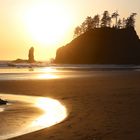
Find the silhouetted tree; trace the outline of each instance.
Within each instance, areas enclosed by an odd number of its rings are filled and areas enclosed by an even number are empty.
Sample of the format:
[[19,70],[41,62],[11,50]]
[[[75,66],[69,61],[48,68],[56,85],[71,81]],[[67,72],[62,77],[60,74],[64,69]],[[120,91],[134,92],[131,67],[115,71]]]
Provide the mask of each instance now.
[[86,32],[87,30],[87,26],[85,21],[81,24],[80,28],[81,26],[81,32],[82,34]]
[[86,29],[86,31],[91,30],[93,27],[93,21],[92,17],[88,16],[85,21]]
[[108,11],[104,11],[102,18],[100,20],[100,16],[98,14],[93,17],[93,18],[90,16],[88,16],[85,20],[81,25],[81,26],[76,27],[74,31],[74,37],[76,37],[84,33],[89,30],[96,28],[109,27],[111,28],[111,24],[112,20],[110,19],[115,18],[115,25],[112,26],[112,28],[122,29],[123,28],[135,27],[135,19],[136,13],[132,13],[127,19],[123,18],[122,21],[120,18],[118,21],[118,17],[119,15],[117,11],[111,14],[111,17]]
[[111,23],[111,17],[109,16],[109,12],[108,11],[104,11],[103,16],[101,20],[101,27],[110,27]]
[[35,62],[34,57],[34,48],[32,46],[29,50],[28,58],[28,62],[31,63]]
[[98,14],[94,16],[93,19],[93,28],[99,28],[100,26],[100,16]]
[[114,18],[115,18],[116,22],[115,26],[117,29],[118,25],[118,17],[119,15],[117,11],[113,13],[111,17]]
[[117,28],[120,29],[122,28],[122,20],[120,18],[117,23]]
[[127,21],[124,17],[122,20],[122,28],[126,28],[126,23]]
[[126,28],[133,27],[134,29],[135,25],[135,16],[138,14],[134,13],[133,13],[127,18],[126,23]]
[[74,33],[74,37],[77,37],[82,34],[82,30],[81,27],[77,26],[75,29]]

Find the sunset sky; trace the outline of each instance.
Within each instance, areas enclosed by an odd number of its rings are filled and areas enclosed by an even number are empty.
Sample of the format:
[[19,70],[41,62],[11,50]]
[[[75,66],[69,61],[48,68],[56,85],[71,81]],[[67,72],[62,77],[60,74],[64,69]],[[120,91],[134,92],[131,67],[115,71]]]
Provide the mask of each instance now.
[[140,36],[140,0],[98,0],[0,0],[0,60],[12,60],[18,58],[27,59],[28,53],[29,48],[33,46],[35,50],[35,58],[38,60],[46,60],[55,56],[56,49],[64,45],[73,39],[73,34],[74,28],[82,23],[86,16],[93,16],[96,14],[102,14],[104,10],[108,10],[111,13],[117,10],[122,17],[128,17],[132,12],[136,12],[138,14],[136,18],[136,29],[139,36]]

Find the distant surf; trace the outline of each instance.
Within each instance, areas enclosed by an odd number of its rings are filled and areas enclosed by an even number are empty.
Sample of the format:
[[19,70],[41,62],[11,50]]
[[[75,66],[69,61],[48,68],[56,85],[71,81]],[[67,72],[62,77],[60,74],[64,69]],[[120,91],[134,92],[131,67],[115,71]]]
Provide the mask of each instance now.
[[114,65],[116,64],[108,65],[80,65],[62,64],[53,65],[55,64],[45,67],[34,67],[28,68],[30,67],[25,67],[19,66],[21,67],[6,67],[0,66],[0,80],[38,80],[53,79],[64,78],[68,78],[85,77],[92,76],[96,75],[96,72],[109,71],[139,71],[140,69],[140,65]]

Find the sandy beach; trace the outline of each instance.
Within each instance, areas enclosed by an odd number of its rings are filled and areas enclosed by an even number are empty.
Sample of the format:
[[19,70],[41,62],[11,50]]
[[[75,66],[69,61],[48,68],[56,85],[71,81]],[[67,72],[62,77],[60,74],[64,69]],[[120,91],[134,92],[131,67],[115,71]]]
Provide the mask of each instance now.
[[22,80],[18,81],[14,80],[5,81],[0,81],[0,92],[9,94],[38,95],[40,96],[51,97],[60,101],[65,105],[68,110],[69,116],[62,122],[54,126],[28,134],[12,139],[15,140],[140,140],[140,120],[140,108],[139,110],[140,102],[140,71],[101,71],[99,72],[94,72],[93,76],[89,77],[66,78],[62,79],[40,80]]

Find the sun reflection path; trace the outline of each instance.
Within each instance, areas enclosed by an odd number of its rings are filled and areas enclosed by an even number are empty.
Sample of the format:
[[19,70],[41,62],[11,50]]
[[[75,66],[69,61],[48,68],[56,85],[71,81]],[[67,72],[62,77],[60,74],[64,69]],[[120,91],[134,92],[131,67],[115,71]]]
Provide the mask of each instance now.
[[60,78],[58,76],[50,73],[43,73],[45,74],[41,74],[37,75],[37,78],[40,79],[55,79]]
[[35,104],[35,106],[41,109],[42,111],[43,109],[44,114],[38,118],[34,121],[33,121],[32,125],[33,127],[35,126],[39,126],[41,128],[48,127],[58,123],[65,119],[67,115],[67,111],[65,107],[58,101],[50,98],[41,98],[37,99],[37,100]]
[[57,75],[59,74],[56,74],[57,70],[49,67],[45,67],[47,68],[43,68],[41,71],[42,73],[37,75],[37,78],[40,79],[54,79],[61,78]]

